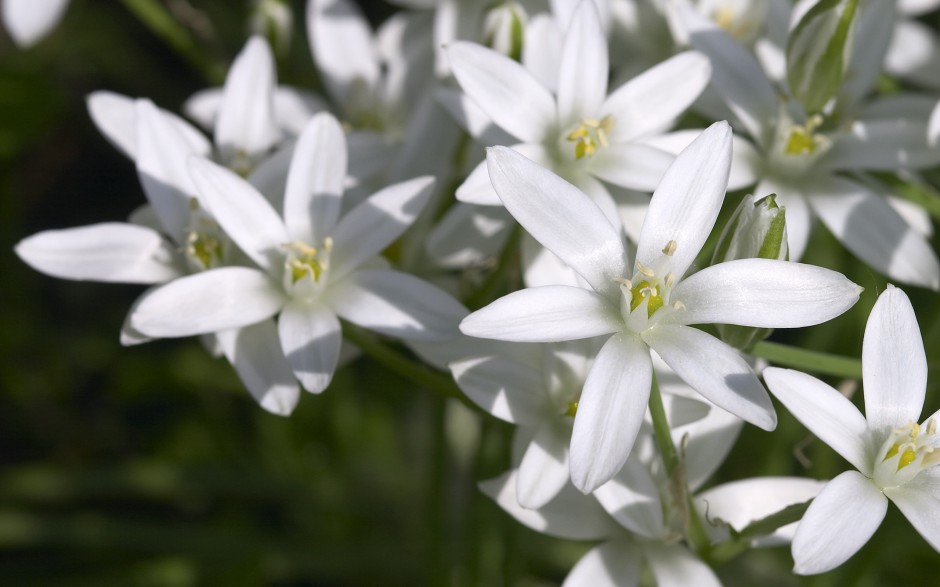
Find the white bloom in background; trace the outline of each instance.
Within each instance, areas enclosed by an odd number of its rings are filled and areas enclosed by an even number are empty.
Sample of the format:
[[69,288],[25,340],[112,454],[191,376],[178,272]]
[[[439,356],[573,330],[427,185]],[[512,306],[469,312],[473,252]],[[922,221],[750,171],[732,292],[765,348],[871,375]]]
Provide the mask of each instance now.
[[[601,338],[546,344],[506,343],[473,339],[476,348],[468,348],[460,359],[449,363],[450,369],[462,391],[479,406],[496,417],[516,425],[514,465],[518,468],[516,494],[521,507],[537,510],[553,499],[569,480],[569,449],[573,422],[582,388],[594,358],[605,340]],[[670,422],[675,427],[694,421],[708,413],[708,407],[701,400],[685,397],[695,394],[660,360],[654,363]],[[727,452],[711,444],[712,454],[723,455]],[[717,410],[735,421],[740,421],[721,410]]]
[[507,295],[465,318],[460,329],[471,336],[521,342],[553,342],[609,335],[588,374],[575,417],[571,447],[571,478],[578,489],[588,493],[611,478],[626,461],[646,410],[652,374],[650,347],[685,381],[713,403],[768,431],[777,423],[768,395],[743,358],[725,344],[689,324],[724,323],[760,327],[800,327],[823,322],[844,312],[857,301],[860,288],[840,274],[817,267],[766,259],[745,259],[715,265],[683,279],[710,232],[723,201],[731,160],[731,130],[726,122],[714,124],[680,154],[666,172],[651,201],[641,233],[635,262],[630,264],[622,238],[597,205],[571,184],[505,146],[490,148],[487,159],[493,185],[508,210],[533,237],[581,276],[591,289],[560,285],[530,288]]
[[335,369],[342,339],[338,317],[379,332],[408,339],[431,341],[449,340],[457,335],[456,323],[467,311],[448,294],[411,275],[387,269],[377,255],[405,231],[425,205],[433,179],[424,177],[390,186],[371,196],[340,219],[347,156],[343,132],[336,120],[326,113],[315,116],[299,139],[292,158],[285,196],[283,220],[262,194],[238,175],[203,158],[191,158],[188,166],[197,190],[218,223],[257,267],[223,267],[178,279],[148,293],[136,306],[130,318],[134,328],[147,335],[157,337],[186,336],[246,327],[277,317],[278,344],[271,352],[285,359],[306,390],[317,393],[328,387]]
[[33,45],[49,34],[62,18],[68,5],[68,0],[1,0],[0,7],[5,28],[17,45],[23,48]]
[[[496,125],[517,141],[512,148],[569,180],[590,195],[614,222],[617,216],[616,206],[608,190],[599,180],[619,186],[648,192],[654,189],[673,156],[659,148],[647,145],[644,140],[662,133],[691,105],[708,82],[710,71],[706,58],[696,53],[684,53],[654,67],[608,94],[609,64],[607,42],[593,2],[583,1],[578,3],[564,38],[559,59],[553,64],[557,71],[557,89],[555,93],[522,65],[493,50],[468,42],[454,42],[447,50],[453,72],[463,91]],[[500,201],[489,181],[485,166],[481,163],[458,189],[456,198],[465,202],[486,205],[499,205]],[[538,43],[537,39],[529,38],[526,43]]]
[[[686,503],[675,503],[675,492],[663,469],[661,459],[650,434],[644,434],[638,440],[638,450],[615,477],[589,496],[579,495],[570,485],[563,487],[554,499],[537,509],[525,508],[518,494],[520,470],[515,470],[480,484],[481,489],[518,521],[541,533],[576,540],[603,540],[579,560],[562,584],[568,587],[588,587],[637,585],[644,565],[648,567],[659,587],[673,587],[721,585],[715,573],[681,541],[688,511]],[[716,486],[693,497],[699,521],[715,545],[730,539],[728,529],[717,522],[726,523],[738,530],[787,506],[807,501],[819,492],[825,483],[813,480],[777,477],[749,479]],[[724,461],[740,427],[740,420],[717,407],[712,407],[701,420],[672,428],[673,441],[686,440],[686,477],[690,491],[696,491]],[[754,546],[773,546],[789,543],[796,524],[790,524],[754,541]]]
[[898,0],[897,5],[899,17],[895,23],[890,45],[885,57],[884,66],[888,73],[931,90],[940,90],[940,39],[934,29],[917,18],[940,7],[940,0]]
[[432,89],[436,81],[433,66],[434,53],[429,15],[411,12],[399,12],[383,23],[375,33],[355,3],[350,0],[308,0],[306,18],[308,39],[313,58],[337,116],[348,129],[350,176],[361,182],[368,182],[386,172],[385,180],[396,181],[422,174],[433,174],[443,181],[440,170],[449,168],[459,134],[457,127],[437,104]]
[[844,472],[832,480],[809,507],[797,531],[792,548],[796,574],[812,574],[824,572],[842,564],[867,542],[884,519],[890,499],[934,549],[940,551],[940,458],[939,410],[918,425],[924,402],[928,369],[923,343],[912,306],[903,291],[890,285],[879,297],[869,317],[865,332],[862,352],[865,416],[837,390],[809,375],[788,369],[769,368],[764,371],[765,380],[770,390],[800,422],[858,469]]
[[794,112],[794,101],[785,102],[751,54],[714,24],[686,6],[679,16],[689,32],[691,45],[708,56],[713,66],[713,86],[737,120],[736,126],[749,134],[757,149],[754,176],[761,178],[753,192],[759,194],[777,193],[778,203],[787,209],[787,225],[791,260],[799,260],[806,250],[813,216],[817,216],[845,247],[864,262],[896,280],[923,287],[940,288],[940,262],[923,235],[909,225],[870,182],[856,175],[868,171],[891,171],[926,168],[940,163],[940,151],[928,144],[925,130],[935,99],[904,94],[862,103],[881,71],[882,57],[889,38],[894,7],[892,2],[870,2],[859,12],[852,64],[838,102],[839,125],[829,129],[821,116]]

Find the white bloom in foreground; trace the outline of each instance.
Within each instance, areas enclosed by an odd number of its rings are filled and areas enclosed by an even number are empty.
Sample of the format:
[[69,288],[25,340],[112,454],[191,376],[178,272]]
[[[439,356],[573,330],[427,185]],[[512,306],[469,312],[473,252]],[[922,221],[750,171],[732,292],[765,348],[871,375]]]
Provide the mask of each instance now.
[[377,255],[405,231],[425,205],[433,179],[426,177],[395,184],[373,195],[340,219],[346,156],[344,134],[337,121],[327,113],[314,116],[295,147],[285,194],[283,221],[268,201],[240,176],[201,157],[191,158],[189,168],[197,190],[221,228],[258,267],[221,267],[173,281],[145,295],[130,317],[133,327],[153,337],[176,337],[222,331],[262,322],[276,315],[280,348],[271,352],[284,356],[305,389],[316,394],[328,386],[339,358],[341,335],[338,317],[378,332],[415,340],[446,340],[456,336],[456,323],[466,311],[446,293],[415,277],[386,268]]
[[769,389],[812,433],[832,447],[859,470],[844,472],[830,482],[811,505],[798,528],[792,547],[796,573],[801,574],[821,573],[842,564],[866,543],[884,519],[889,499],[895,503],[919,533],[940,552],[940,466],[940,435],[937,430],[940,412],[936,412],[921,424],[917,423],[926,396],[927,361],[915,314],[909,300],[902,290],[889,285],[875,305],[867,323],[862,351],[865,416],[844,396],[826,384],[806,374],[788,369],[769,368],[763,373]]
[[709,128],[675,159],[654,194],[641,232],[635,263],[631,265],[622,238],[597,205],[576,188],[513,150],[498,146],[488,151],[488,164],[493,185],[509,212],[537,240],[580,275],[592,289],[560,285],[529,288],[505,296],[464,319],[460,330],[471,336],[521,342],[550,342],[611,335],[599,352],[585,382],[574,423],[570,454],[571,479],[579,489],[588,493],[611,478],[627,460],[646,410],[652,375],[650,347],[696,391],[728,411],[764,429],[773,429],[777,421],[768,395],[743,358],[730,347],[689,324],[725,323],[759,327],[800,327],[823,322],[844,312],[857,301],[860,288],[838,273],[813,266],[763,259],[747,259],[718,264],[683,279],[711,230],[724,197],[731,160],[731,129],[722,121]]
[[26,48],[38,42],[49,33],[61,19],[68,5],[68,0],[3,0],[0,6],[4,25],[11,37],[20,47]]

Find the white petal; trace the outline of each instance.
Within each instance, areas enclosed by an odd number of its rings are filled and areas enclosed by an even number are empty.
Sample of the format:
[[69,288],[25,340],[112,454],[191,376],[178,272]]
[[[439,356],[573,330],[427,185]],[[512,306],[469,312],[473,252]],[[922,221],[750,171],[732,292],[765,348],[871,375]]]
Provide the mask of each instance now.
[[273,275],[279,275],[285,258],[283,246],[291,240],[281,219],[265,198],[246,181],[231,171],[203,158],[194,157],[189,160],[190,173],[202,199],[212,215],[234,242],[254,261]]
[[382,269],[361,269],[351,274],[338,283],[331,283],[323,301],[341,317],[362,327],[386,334],[410,340],[425,341],[445,341],[455,338],[458,334],[457,325],[466,314],[466,309],[446,292],[422,280],[408,274]]
[[554,98],[537,80],[518,63],[494,51],[472,43],[457,42],[448,46],[447,53],[454,74],[464,92],[498,125],[521,141],[535,143],[540,142],[547,132],[555,125],[556,109]]
[[484,145],[512,144],[516,141],[507,133],[494,124],[490,117],[483,112],[477,104],[462,92],[455,88],[443,87],[437,89],[436,96],[438,103],[452,116],[459,126],[465,130],[478,142]]
[[925,130],[926,120],[910,119],[856,121],[852,125],[849,133],[839,133],[830,150],[817,163],[817,169],[834,170],[872,170],[893,171],[898,168],[913,169],[932,167],[940,162],[940,152],[929,144]]
[[572,286],[559,285],[530,288],[511,293],[472,313],[461,322],[460,331],[470,336],[520,342],[551,342],[587,338],[615,332],[623,327],[622,320],[617,312],[606,299],[592,291]]
[[517,498],[522,507],[530,509],[539,509],[554,499],[569,480],[568,445],[570,441],[570,424],[557,418],[541,423],[527,448],[519,466],[517,481]]
[[603,104],[602,113],[614,116],[616,122],[609,136],[612,143],[627,141],[655,134],[668,129],[695,100],[707,85],[711,75],[711,66],[707,57],[700,53],[687,51],[664,61],[628,81],[612,92]]
[[221,87],[214,87],[201,90],[190,96],[184,103],[182,107],[183,113],[189,118],[194,121],[201,127],[210,131],[214,128],[215,123],[222,100],[223,92]]
[[68,5],[68,0],[5,0],[0,4],[4,24],[12,39],[22,48],[26,48],[38,42],[50,32],[62,18]]
[[273,96],[276,83],[276,74],[273,53],[263,37],[253,36],[246,44],[234,61],[227,76],[215,130],[215,142],[224,161],[230,162],[246,155],[255,158],[272,148],[282,137],[275,117]]
[[928,144],[935,147],[940,141],[940,102],[938,102],[938,106],[934,108],[928,121],[927,136]]
[[600,149],[591,159],[589,170],[598,177],[613,184],[626,188],[649,192],[655,190],[667,169],[674,159],[672,155],[658,148],[637,143],[612,143],[609,147]]
[[561,178],[521,155],[505,147],[488,148],[487,163],[493,185],[506,207],[523,227],[537,240],[583,277],[597,292],[613,296],[620,296],[618,285],[614,280],[625,276],[627,272],[626,252],[621,237],[597,205],[576,188]]
[[547,397],[542,392],[542,384],[537,351],[538,347],[531,345],[505,344],[486,340],[488,352],[499,348],[495,353],[469,357],[450,363],[450,370],[457,384],[466,395],[479,406],[496,417],[511,423],[527,426],[534,426],[541,422],[546,410]]
[[181,272],[176,263],[178,257],[174,246],[153,230],[132,224],[118,223],[104,223],[68,229],[45,231],[23,239],[15,247],[16,254],[32,268],[49,275],[65,279],[148,284],[165,282],[179,276]]
[[558,124],[563,129],[574,124],[582,117],[595,117],[599,115],[598,111],[607,93],[607,81],[609,74],[609,64],[606,37],[600,25],[596,8],[593,2],[580,2],[575,9],[565,34],[559,64],[559,75],[557,92]]
[[[773,514],[789,506],[805,502],[815,498],[827,483],[823,481],[792,477],[760,477],[736,481],[719,485],[697,495],[695,501],[698,511],[709,520],[720,520],[727,523],[736,531],[741,531],[750,524]],[[757,542],[763,546],[776,546],[790,542],[796,529],[796,522],[777,529],[771,534],[760,538]]]
[[669,268],[676,279],[680,279],[701,249],[714,224],[724,199],[731,162],[732,135],[730,126],[724,121],[712,125],[680,153],[665,173],[651,200],[637,247],[636,261],[650,267],[658,265],[664,248],[671,240],[676,242],[675,252],[668,260]]
[[828,385],[809,375],[798,371],[771,367],[762,372],[770,392],[812,433],[831,447],[863,473],[870,474],[873,466],[872,456],[876,447],[870,446],[868,424],[857,408],[843,395]]
[[812,265],[766,259],[753,258],[735,260],[710,266],[681,281],[672,291],[671,299],[681,300],[686,308],[670,316],[678,323],[686,324],[720,323],[769,328],[791,328],[815,325],[829,320],[843,313],[857,302],[862,289],[840,273]]
[[714,337],[692,327],[659,325],[643,333],[643,338],[683,380],[699,393],[723,409],[765,430],[773,430],[776,425],[776,416],[769,397],[750,367],[738,352]]
[[786,227],[790,261],[798,261],[802,258],[809,240],[812,222],[808,203],[803,193],[793,186],[780,184],[773,180],[763,178],[753,192],[758,199],[775,193],[778,206],[786,209]]
[[595,547],[582,557],[568,575],[561,587],[634,587],[638,585],[642,569],[640,551],[633,542],[622,540],[613,540]]
[[628,459],[621,471],[610,480],[596,489],[594,495],[605,510],[623,526],[633,532],[650,539],[662,539],[667,532],[663,524],[663,508],[658,488],[646,466],[637,457]]
[[339,321],[334,313],[321,304],[293,301],[285,306],[278,319],[278,331],[281,348],[294,373],[306,390],[313,393],[319,393],[326,389],[330,383],[337,365],[342,339]]
[[584,493],[589,493],[608,481],[619,471],[628,458],[646,412],[652,376],[652,368],[648,347],[636,337],[628,334],[619,334],[611,337],[601,349],[587,377],[579,403],[572,434],[570,463],[572,483]]
[[236,370],[242,382],[261,407],[271,413],[284,416],[291,414],[299,399],[299,386],[285,358],[278,341],[277,330],[272,320],[263,320],[257,324],[243,328],[219,332],[217,337],[225,355]]
[[850,58],[840,93],[840,102],[845,104],[848,109],[873,92],[879,75],[883,72],[885,59],[894,29],[896,14],[895,2],[870,2],[860,6],[853,22],[851,58]]
[[274,285],[265,273],[258,270],[240,267],[228,267],[203,272],[177,279],[147,293],[140,299],[131,317],[131,326],[145,335],[156,337],[180,337],[221,331],[257,323],[277,313],[285,303],[281,288]]
[[913,307],[904,291],[889,284],[887,289],[879,296],[869,316],[864,335],[862,354],[865,412],[871,430],[888,432],[912,422],[917,422],[924,404],[928,370],[924,346]]
[[858,551],[870,538],[880,525],[886,513],[888,501],[872,481],[856,471],[846,471],[832,480],[814,500],[800,522],[792,546],[795,573],[805,575],[821,573],[837,567]]
[[374,194],[344,216],[332,231],[333,251],[331,258],[331,279],[338,279],[385,249],[411,225],[423,209],[429,198],[434,179],[430,177],[420,177],[407,181],[391,185]]
[[184,243],[190,216],[190,200],[197,192],[188,170],[187,165],[189,157],[208,154],[208,149],[194,148],[166,115],[155,107],[149,100],[137,100],[136,105],[137,167],[138,177],[152,207],[165,231],[178,243]]
[[[727,191],[735,191],[755,184],[763,173],[763,165],[762,156],[750,141],[738,135],[732,135],[732,160]],[[643,138],[641,143],[661,149],[672,154],[677,155],[696,138],[701,134],[702,129],[686,129]],[[755,190],[754,195],[765,195],[761,190]]]
[[352,131],[346,135],[348,151],[348,175],[359,183],[366,182],[390,166],[394,159],[397,146],[389,142],[383,134],[370,131]]
[[496,501],[501,508],[522,524],[543,534],[574,540],[593,540],[604,539],[623,532],[600,506],[593,497],[582,495],[570,485],[566,485],[554,500],[539,510],[526,509],[519,505],[516,494],[517,472],[514,470],[495,478],[478,483],[481,491]]
[[543,86],[553,91],[557,89],[559,69],[558,65],[561,61],[562,41],[563,35],[553,18],[546,14],[536,14],[530,18],[526,24],[522,49],[521,62],[527,70],[533,74]]
[[342,105],[353,99],[355,93],[367,91],[375,86],[379,78],[379,63],[375,45],[369,25],[355,3],[345,0],[309,0],[307,4],[307,33],[314,60],[334,101]]
[[[680,425],[681,421],[673,413],[667,412],[671,426],[674,443],[678,446],[685,442],[684,437],[688,436],[686,451],[686,468],[685,473],[690,489],[696,489],[704,484],[724,462],[735,443],[744,423],[740,418],[714,405],[709,402],[709,411],[705,417],[685,425]],[[664,402],[668,401],[670,388],[663,384],[662,372],[657,368],[657,380],[663,393]],[[685,390],[692,391],[685,383],[680,381]],[[686,399],[686,403],[696,400]],[[695,394],[695,398],[704,399]],[[670,403],[666,403],[667,411]]]
[[292,158],[284,198],[284,217],[290,238],[311,243],[319,243],[331,233],[339,214],[347,167],[347,150],[345,136],[336,119],[328,113],[322,113],[311,119],[298,139]]
[[589,289],[588,284],[573,270],[565,264],[553,253],[534,240],[529,234],[523,234],[521,241],[521,256],[523,268],[523,282],[528,287],[538,287],[548,285],[566,285]]
[[97,91],[88,95],[86,101],[88,110],[91,118],[99,132],[130,159],[135,159],[137,142],[136,125],[135,100],[122,95],[106,91]]
[[936,550],[940,552],[940,475],[940,469],[936,467],[923,471],[905,485],[885,489],[884,494],[895,503],[904,515],[925,540]]
[[643,553],[655,579],[657,587],[683,587],[687,586],[704,587],[721,587],[721,583],[711,567],[692,553],[683,544],[672,544],[660,545],[644,545]]
[[682,17],[689,30],[691,46],[709,57],[712,67],[712,87],[719,93],[759,146],[767,145],[777,116],[778,100],[776,92],[755,58],[740,44],[728,35],[710,20],[699,14],[690,7],[683,6]]
[[940,290],[940,261],[924,238],[910,227],[880,196],[861,184],[851,180],[831,176],[814,181],[810,204],[821,219],[845,246],[863,261],[897,281]]

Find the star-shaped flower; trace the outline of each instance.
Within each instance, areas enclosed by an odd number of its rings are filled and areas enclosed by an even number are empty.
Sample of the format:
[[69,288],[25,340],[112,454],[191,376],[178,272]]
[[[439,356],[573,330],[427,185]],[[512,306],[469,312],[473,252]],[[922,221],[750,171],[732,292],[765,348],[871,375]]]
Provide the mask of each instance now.
[[840,314],[857,302],[860,288],[838,273],[812,266],[766,259],[746,259],[717,264],[683,279],[711,230],[723,200],[731,161],[731,129],[725,122],[715,123],[679,155],[654,193],[641,233],[635,263],[630,264],[622,237],[594,202],[572,185],[509,148],[491,147],[487,160],[493,185],[507,209],[529,233],[582,277],[591,289],[560,285],[529,288],[505,296],[464,319],[460,330],[471,336],[521,342],[550,342],[610,335],[588,373],[575,418],[570,455],[572,483],[586,493],[610,479],[626,461],[646,410],[652,375],[650,348],[654,349],[684,381],[715,404],[764,429],[774,429],[777,420],[765,390],[742,357],[720,340],[688,325],[702,323],[725,323],[759,327],[797,327],[820,323]]
[[857,471],[847,471],[833,479],[810,506],[797,531],[792,548],[796,572],[802,574],[821,573],[842,564],[869,540],[884,518],[889,500],[894,502],[915,528],[934,548],[940,551],[940,466],[940,436],[937,432],[940,410],[918,425],[925,398],[927,375],[927,361],[915,314],[908,298],[903,291],[889,285],[876,302],[866,327],[862,352],[865,416],[845,397],[827,384],[801,372],[777,368],[766,368],[764,375],[768,388],[813,434],[825,442],[856,467]]

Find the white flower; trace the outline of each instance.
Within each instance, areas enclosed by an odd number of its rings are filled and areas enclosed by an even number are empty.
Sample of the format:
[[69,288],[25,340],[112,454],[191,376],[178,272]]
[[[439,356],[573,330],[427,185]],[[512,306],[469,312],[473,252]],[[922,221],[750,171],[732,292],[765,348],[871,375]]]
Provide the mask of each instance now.
[[2,11],[2,19],[5,27],[14,41],[21,47],[26,48],[36,43],[51,32],[51,31],[61,19],[68,5],[68,0],[3,0],[0,4]]
[[611,335],[599,353],[586,379],[575,420],[571,445],[571,476],[576,487],[588,493],[606,481],[625,463],[646,410],[652,373],[649,349],[653,348],[682,379],[715,404],[768,431],[777,423],[768,395],[743,358],[721,341],[688,325],[700,323],[726,323],[760,327],[797,327],[820,323],[840,314],[856,302],[860,288],[838,273],[812,266],[766,259],[747,259],[718,264],[683,279],[715,222],[723,198],[731,161],[731,130],[726,122],[714,124],[682,152],[666,172],[654,194],[640,236],[635,264],[629,264],[623,239],[597,206],[575,187],[509,148],[495,147],[488,151],[488,164],[493,185],[508,210],[529,233],[588,282],[590,289],[559,285],[530,288],[510,294],[465,318],[460,327],[466,335],[520,342],[550,342]]
[[[617,215],[616,207],[607,188],[598,179],[619,186],[648,192],[654,189],[673,156],[643,142],[665,131],[698,96],[707,84],[711,72],[706,58],[694,52],[680,54],[654,67],[624,84],[608,95],[609,62],[607,41],[593,1],[580,1],[574,10],[557,61],[557,87],[554,91],[522,65],[495,51],[470,42],[456,42],[446,48],[453,72],[463,91],[495,124],[517,141],[513,148],[569,180],[594,198],[613,221]],[[500,205],[499,199],[488,182],[485,166],[481,163],[458,189],[457,198],[465,202],[488,205]],[[527,39],[526,44],[539,43],[539,37]]]
[[827,122],[820,116],[797,112],[793,100],[785,101],[753,57],[725,32],[686,6],[680,17],[689,31],[691,46],[709,56],[713,67],[712,86],[756,145],[755,175],[761,179],[753,191],[758,194],[777,193],[778,203],[786,208],[790,258],[798,261],[806,249],[814,214],[858,258],[897,281],[940,290],[940,262],[924,236],[910,226],[882,195],[883,189],[857,174],[867,171],[890,171],[926,168],[940,163],[940,151],[928,144],[925,128],[935,100],[921,96],[904,94],[863,102],[880,73],[883,54],[889,40],[894,9],[893,2],[869,2],[859,12],[851,68],[839,96],[836,113],[839,118]]
[[869,540],[884,518],[889,500],[893,501],[916,529],[934,548],[940,551],[940,466],[940,436],[937,432],[940,412],[936,412],[918,425],[926,392],[927,361],[915,314],[909,300],[902,290],[889,285],[876,302],[866,327],[862,352],[865,416],[839,392],[815,378],[797,371],[775,368],[765,369],[764,376],[770,391],[814,434],[830,446],[859,470],[844,472],[831,481],[811,505],[797,531],[792,548],[796,572],[802,574],[821,573],[842,564]]
[[466,311],[448,294],[412,276],[388,269],[376,256],[407,229],[426,202],[433,179],[424,177],[391,186],[373,195],[340,219],[341,201],[346,170],[346,150],[343,132],[336,120],[326,113],[315,116],[299,139],[293,155],[285,194],[283,220],[262,195],[238,175],[203,158],[191,158],[189,167],[199,195],[224,231],[258,267],[224,267],[177,279],[147,294],[131,315],[132,326],[148,336],[171,337],[223,331],[259,323],[279,314],[277,325],[280,344],[270,351],[285,358],[306,390],[317,393],[328,387],[338,360],[341,340],[339,317],[378,332],[418,340],[446,340],[456,336],[456,322]]

